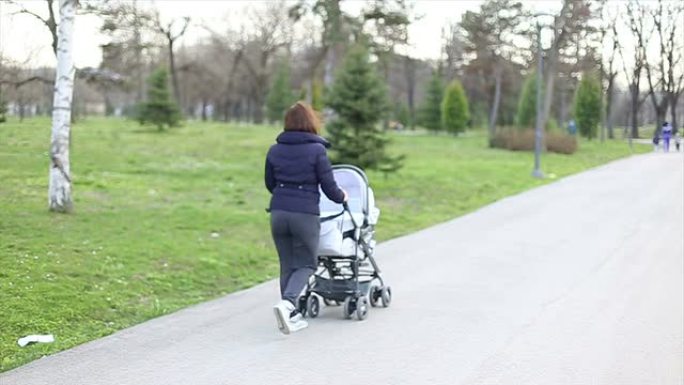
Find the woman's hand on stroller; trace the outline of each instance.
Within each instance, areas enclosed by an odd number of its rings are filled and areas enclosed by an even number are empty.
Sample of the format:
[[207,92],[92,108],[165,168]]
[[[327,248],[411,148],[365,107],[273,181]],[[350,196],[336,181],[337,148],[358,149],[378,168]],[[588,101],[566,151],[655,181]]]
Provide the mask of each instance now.
[[343,189],[340,190],[343,192],[344,199],[343,197],[343,202],[348,202],[348,196],[347,192]]

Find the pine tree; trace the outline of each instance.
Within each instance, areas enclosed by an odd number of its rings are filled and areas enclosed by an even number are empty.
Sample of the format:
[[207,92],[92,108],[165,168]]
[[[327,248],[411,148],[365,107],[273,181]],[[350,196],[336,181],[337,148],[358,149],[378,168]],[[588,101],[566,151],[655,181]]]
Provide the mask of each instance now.
[[350,163],[364,168],[379,169],[387,172],[394,171],[401,167],[401,157],[391,157],[386,154],[385,149],[388,141],[378,123],[382,118],[387,110],[387,90],[369,61],[369,56],[365,47],[357,45],[350,49],[326,99],[326,105],[335,112],[333,120],[327,126],[333,146],[333,160],[338,163]]
[[581,80],[575,95],[574,114],[580,134],[588,139],[592,139],[596,137],[599,123],[601,119],[602,100],[601,96],[601,86],[597,79],[591,74],[585,73]]
[[442,126],[451,133],[456,134],[464,132],[470,118],[467,98],[464,90],[461,84],[458,80],[454,80],[447,88],[441,105],[442,121]]
[[155,124],[160,131],[167,127],[173,127],[178,125],[181,118],[180,112],[176,104],[171,100],[168,82],[168,75],[165,69],[160,68],[151,74],[148,80],[149,86],[147,102],[142,103],[139,109],[139,114],[138,118],[141,124],[150,123]]
[[7,105],[3,98],[2,99],[2,95],[0,92],[0,123],[6,122]]
[[283,119],[285,112],[295,101],[295,97],[290,86],[290,71],[288,63],[284,62],[279,65],[279,67],[268,94],[266,102],[268,120],[272,123],[280,121]]
[[535,126],[536,118],[537,83],[537,78],[535,75],[531,75],[525,81],[518,104],[518,107],[516,117],[516,125],[522,129],[532,128]]
[[442,129],[441,106],[444,91],[441,77],[437,71],[434,71],[427,87],[425,100],[419,111],[420,120],[422,125],[426,128],[433,131],[438,131]]

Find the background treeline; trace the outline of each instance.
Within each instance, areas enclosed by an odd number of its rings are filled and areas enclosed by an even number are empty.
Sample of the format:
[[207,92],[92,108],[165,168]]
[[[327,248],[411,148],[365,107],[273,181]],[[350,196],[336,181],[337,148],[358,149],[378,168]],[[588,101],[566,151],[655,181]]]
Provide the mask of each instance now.
[[[466,128],[453,121],[453,115],[466,119],[466,127],[488,127],[491,138],[504,126],[531,128],[528,99],[536,100],[536,93],[525,92],[525,84],[534,83],[536,64],[536,22],[544,24],[543,122],[546,129],[563,129],[575,114],[575,97],[583,75],[597,80],[602,102],[599,134],[611,137],[626,134],[612,127],[631,128],[631,134],[638,138],[641,125],[657,127],[666,119],[676,126],[682,121],[682,76],[681,61],[683,43],[682,4],[673,2],[563,0],[561,9],[554,15],[537,15],[531,5],[511,0],[486,0],[477,11],[466,11],[461,18],[444,27],[440,36],[420,37],[440,40],[442,48],[437,60],[424,60],[408,55],[408,26],[417,20],[412,1],[399,0],[369,0],[358,16],[345,13],[342,0],[311,0],[256,3],[247,9],[242,24],[227,19],[225,30],[214,30],[191,18],[162,19],[152,3],[112,0],[104,2],[83,2],[81,12],[97,15],[102,21],[101,33],[109,40],[101,46],[103,60],[98,68],[78,68],[74,102],[75,117],[92,114],[135,116],[149,95],[150,77],[160,67],[167,71],[170,94],[183,117],[193,119],[263,123],[278,121],[284,108],[301,98],[323,111],[333,83],[349,49],[360,42],[367,46],[371,61],[387,91],[387,101],[382,122],[383,127],[443,129],[457,132]],[[54,69],[33,67],[31,61],[19,62],[0,56],[0,112],[20,116],[50,114]],[[467,112],[444,113],[444,96],[456,87],[463,90]],[[57,24],[38,13],[32,20],[53,31]],[[17,3],[15,17],[29,17],[32,11]],[[44,7],[57,7],[56,2],[45,0]],[[198,39],[186,39],[189,30]]]

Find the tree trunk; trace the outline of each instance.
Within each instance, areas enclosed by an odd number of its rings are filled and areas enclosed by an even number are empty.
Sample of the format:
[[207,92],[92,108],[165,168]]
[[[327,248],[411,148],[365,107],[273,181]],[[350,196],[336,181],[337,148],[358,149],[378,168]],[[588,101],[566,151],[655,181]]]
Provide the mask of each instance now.
[[656,131],[659,133],[662,127],[662,126],[666,119],[666,115],[668,106],[668,101],[666,97],[659,103],[655,103],[654,108],[656,115]]
[[612,114],[612,105],[614,82],[614,76],[615,75],[611,74],[608,79],[608,83],[606,91],[606,108],[605,112],[606,116],[607,133],[609,139],[614,139],[613,123]]
[[255,95],[253,102],[252,108],[253,106],[253,122],[257,124],[262,124],[264,120],[264,109],[263,107],[265,103],[265,98],[261,95]]
[[57,57],[58,41],[57,24],[54,16],[53,4],[54,0],[46,0],[48,11],[49,17],[44,21],[49,30],[51,34],[52,38],[52,46],[53,52]]
[[497,66],[495,72],[495,89],[494,98],[490,115],[489,124],[489,137],[490,141],[493,139],[496,133],[496,126],[498,115],[499,103],[500,105],[501,90],[502,70],[500,66]]
[[135,101],[136,105],[142,103],[144,96],[144,91],[145,82],[143,78],[142,53],[141,29],[140,24],[140,17],[138,13],[137,0],[133,0],[134,20],[134,55],[136,87],[136,99]]
[[638,123],[639,99],[638,88],[631,84],[631,112],[632,116],[631,121],[631,133],[630,138],[639,138]]
[[677,106],[678,98],[673,98],[670,106],[671,118],[671,124],[673,128],[673,135],[677,133],[678,132],[677,111]]
[[49,190],[48,194],[50,211],[70,212],[72,208],[71,185],[69,154],[71,111],[75,71],[72,54],[74,22],[77,0],[60,0],[60,14],[57,69],[56,68],[55,87],[53,106],[50,157],[49,184]]
[[201,121],[206,122],[207,120],[207,113],[208,103],[206,99],[203,99],[202,102]]
[[407,101],[410,117],[410,123],[411,129],[415,129],[415,90],[416,86],[415,77],[415,63],[411,57],[407,56],[405,58],[405,73],[407,92]]
[[334,44],[328,47],[326,54],[326,57],[324,69],[324,85],[326,89],[330,89],[334,81],[334,70],[336,59],[336,48]]
[[175,63],[174,47],[174,43],[173,39],[169,38],[168,45],[169,62],[173,88],[174,96],[176,102],[178,106],[182,108],[181,105],[180,89],[179,87],[177,73]]
[[[380,59],[383,71],[383,75],[385,83],[385,84],[389,85],[389,63],[390,57],[385,56],[385,58],[384,59]],[[382,123],[383,130],[387,131],[389,128],[389,123],[390,117],[388,113],[385,113],[383,118]]]

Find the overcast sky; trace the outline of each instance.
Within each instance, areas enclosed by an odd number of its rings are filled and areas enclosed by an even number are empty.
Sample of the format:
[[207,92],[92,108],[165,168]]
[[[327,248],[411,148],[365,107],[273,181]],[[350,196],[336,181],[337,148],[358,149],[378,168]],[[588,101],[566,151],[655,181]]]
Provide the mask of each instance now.
[[[18,7],[0,1],[0,51],[2,55],[22,62],[30,59],[30,65],[54,65],[55,59],[50,46],[51,38],[46,28],[37,19],[27,15],[13,15]],[[440,53],[442,27],[450,23],[459,21],[462,14],[468,10],[478,10],[481,0],[416,0],[414,9],[416,14],[422,17],[411,25],[409,30],[410,42],[409,52],[416,57],[436,59]],[[193,28],[188,31],[182,43],[189,44],[201,37],[205,32],[199,25],[207,25],[218,30],[225,30],[225,20],[239,20],[249,5],[254,6],[259,1],[215,0],[158,0],[153,3],[158,7],[163,18],[189,16],[193,21]],[[76,67],[98,66],[101,58],[100,45],[108,40],[97,32],[101,21],[93,16],[79,16],[76,21],[75,60]],[[539,10],[550,11],[560,9],[560,0],[531,0],[527,5]],[[28,9],[42,15],[47,14],[44,0],[27,0],[19,2]],[[342,2],[344,10],[356,15],[366,2],[359,0],[347,0]]]

